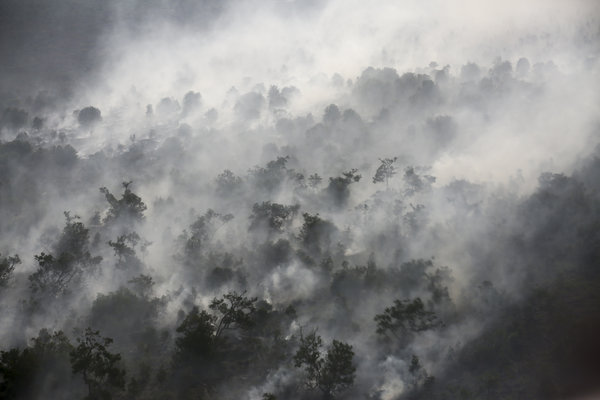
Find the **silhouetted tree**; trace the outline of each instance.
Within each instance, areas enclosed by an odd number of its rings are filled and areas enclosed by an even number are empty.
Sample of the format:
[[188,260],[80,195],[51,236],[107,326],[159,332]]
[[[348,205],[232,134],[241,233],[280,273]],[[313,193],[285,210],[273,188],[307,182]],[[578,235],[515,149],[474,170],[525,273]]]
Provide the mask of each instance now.
[[316,173],[313,174],[308,177],[309,185],[312,188],[316,188],[321,184],[322,180],[322,178]]
[[102,259],[100,256],[92,257],[89,251],[89,230],[78,220],[78,216],[71,216],[69,212],[65,212],[66,224],[60,237],[54,248],[56,256],[51,254],[42,253],[34,256],[38,266],[37,270],[29,276],[30,286],[34,294],[43,296],[56,297],[66,292],[71,282],[85,270],[100,263]]
[[214,235],[219,229],[235,217],[231,214],[221,214],[210,209],[202,216],[198,217],[196,221],[189,227],[190,232],[184,231],[179,240],[183,241],[185,261],[191,264],[197,264],[202,257]]
[[253,324],[253,315],[256,310],[255,304],[258,299],[245,297],[243,293],[230,292],[219,298],[214,298],[208,307],[214,313],[212,314],[195,306],[186,316],[176,330],[180,335],[175,341],[176,349],[176,359],[183,360],[200,361],[215,357],[218,351],[225,343],[224,332],[233,329],[249,329]]
[[[68,386],[74,384],[70,380],[71,374],[69,360],[69,353],[72,349],[70,342],[62,331],[51,333],[43,328],[36,338],[31,339],[33,344],[22,350],[15,348],[0,352],[0,399],[24,399],[44,397],[63,396],[72,394]],[[45,388],[45,393],[41,393],[42,388]]]
[[111,392],[116,389],[121,390],[125,389],[125,370],[119,368],[118,364],[121,359],[120,354],[114,354],[109,352],[107,348],[112,342],[112,338],[105,338],[101,337],[99,331],[94,331],[88,327],[82,337],[77,338],[78,345],[70,352],[72,368],[74,374],[81,373],[84,381],[88,388],[88,394],[87,399],[91,400],[112,399]]
[[326,107],[324,111],[323,122],[328,125],[330,125],[334,124],[341,119],[341,114],[338,107],[334,104],[330,104],[330,105]]
[[373,178],[373,183],[385,182],[388,189],[389,185],[389,179],[397,173],[396,169],[394,165],[397,160],[397,156],[392,159],[388,158],[383,159],[379,159],[381,164],[378,168]]
[[306,336],[301,335],[300,340],[300,346],[294,357],[294,365],[298,368],[304,367],[306,375],[305,384],[309,389],[314,389],[318,388],[323,394],[325,399],[331,399],[343,392],[354,383],[356,369],[353,363],[354,352],[351,345],[335,340],[334,339],[324,355],[321,350],[322,344],[322,338],[314,332]]
[[282,232],[284,227],[290,223],[298,211],[300,207],[299,205],[284,205],[268,201],[260,204],[255,203],[252,209],[253,213],[250,217],[252,221],[249,228],[251,230],[261,227],[267,227],[276,232]]
[[355,183],[360,181],[361,175],[356,173],[359,171],[356,169],[350,169],[352,170],[342,173],[342,176],[334,177],[329,177],[329,184],[326,191],[331,198],[337,206],[344,206],[349,198],[350,193],[349,188],[350,184]]
[[2,258],[0,253],[0,287],[6,287],[10,280],[12,274],[16,265],[22,263],[18,255],[3,257]]
[[400,340],[403,346],[412,333],[422,332],[440,326],[441,324],[434,312],[426,310],[424,305],[421,299],[417,297],[413,300],[395,300],[393,306],[387,307],[383,313],[376,315],[374,319],[377,324],[377,333],[383,335],[390,333]]
[[404,194],[407,196],[412,196],[420,192],[430,189],[431,185],[435,182],[436,178],[432,176],[421,173],[424,168],[410,167],[405,168],[403,179],[405,186]]
[[134,293],[143,298],[148,298],[152,292],[155,283],[150,275],[139,274],[140,275],[128,281],[128,282],[133,288]]
[[125,269],[138,270],[142,265],[142,263],[136,255],[135,248],[140,240],[139,235],[135,232],[130,232],[132,233],[120,235],[115,242],[109,240],[108,244],[113,250],[118,259],[116,266],[121,269]]
[[284,157],[277,157],[277,159],[268,162],[265,167],[256,167],[250,170],[249,174],[254,183],[257,187],[270,193],[279,187],[289,175],[286,166],[289,159],[289,155]]
[[303,213],[304,222],[300,231],[299,238],[304,248],[315,256],[319,256],[322,251],[327,248],[330,244],[331,237],[337,230],[334,224],[321,218],[318,213],[314,215]]
[[182,113],[184,117],[195,111],[199,108],[202,102],[202,97],[200,93],[192,91],[188,91],[185,95],[183,99],[183,106]]
[[176,328],[176,332],[181,335],[175,339],[175,358],[180,361],[189,360],[208,359],[215,355],[215,326],[217,318],[203,310],[201,312],[198,307],[194,307],[186,316],[180,325]]
[[104,194],[106,199],[110,206],[109,210],[104,222],[110,222],[119,219],[124,222],[134,222],[143,220],[144,216],[143,214],[147,207],[140,197],[131,191],[130,187],[132,181],[127,182],[123,182],[124,191],[120,199],[116,199],[115,196],[110,193],[106,187],[100,188],[100,192]]
[[220,174],[219,174],[215,180],[216,186],[216,190],[217,194],[224,197],[229,196],[233,194],[241,188],[242,184],[242,179],[234,174],[231,170],[226,169]]
[[80,124],[85,127],[88,127],[100,121],[101,121],[101,112],[99,109],[92,106],[88,106],[80,110],[77,117]]
[[214,298],[208,307],[213,311],[217,313],[218,320],[215,331],[215,335],[218,339],[226,330],[235,328],[246,329],[252,326],[252,316],[256,310],[255,304],[257,300],[257,297],[251,298],[245,297],[245,292],[240,294],[234,291],[224,294],[220,299]]

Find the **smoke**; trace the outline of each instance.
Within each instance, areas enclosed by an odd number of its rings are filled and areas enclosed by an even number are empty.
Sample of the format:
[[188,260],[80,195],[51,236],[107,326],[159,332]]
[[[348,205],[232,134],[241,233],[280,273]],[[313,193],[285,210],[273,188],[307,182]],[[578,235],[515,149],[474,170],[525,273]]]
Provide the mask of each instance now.
[[[481,390],[473,366],[481,365],[479,342],[499,331],[498,320],[532,303],[544,310],[563,289],[558,278],[589,276],[597,256],[598,172],[600,9],[595,1],[507,1],[491,4],[474,1],[304,1],[284,0],[65,2],[4,1],[0,12],[0,132],[0,259],[18,253],[22,261],[0,293],[4,305],[0,325],[3,348],[22,347],[44,327],[74,336],[90,325],[113,338],[130,376],[147,383],[140,392],[127,388],[132,397],[150,393],[259,398],[268,391],[284,398],[307,398],[302,372],[292,362],[300,333],[316,330],[327,345],[335,339],[352,344],[357,366],[355,385],[346,395],[353,398],[391,399],[430,395],[431,376],[440,377],[440,387],[491,394],[493,384]],[[254,369],[245,368],[250,356],[235,346],[247,338],[241,333],[231,333],[232,346],[217,366],[233,376],[227,385],[205,365],[173,367],[179,327],[195,306],[208,311],[212,300],[232,291],[260,299],[260,325],[249,335],[261,351]],[[398,301],[418,299],[440,320],[437,327],[401,333],[380,333],[375,318]],[[32,289],[33,275],[51,264],[74,274],[64,290],[51,296]],[[514,350],[522,337],[555,320],[536,314],[537,326],[506,333]],[[545,351],[525,340],[531,358],[515,362],[521,368]],[[500,356],[486,364],[491,376],[506,367]],[[534,372],[518,393],[533,395]],[[186,387],[194,371],[207,383]],[[538,299],[539,288],[550,291],[548,303]],[[598,366],[567,358],[586,371]],[[42,253],[55,256],[55,264],[40,262]],[[169,376],[160,381],[143,378],[148,374]],[[561,395],[580,394],[568,388]],[[544,379],[556,372],[549,366]]]

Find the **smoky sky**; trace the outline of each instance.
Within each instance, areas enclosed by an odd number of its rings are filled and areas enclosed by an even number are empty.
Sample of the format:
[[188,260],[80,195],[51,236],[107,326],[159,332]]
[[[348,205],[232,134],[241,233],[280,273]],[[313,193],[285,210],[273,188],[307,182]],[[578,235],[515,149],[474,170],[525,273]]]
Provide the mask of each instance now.
[[95,74],[102,63],[107,50],[105,46],[105,38],[117,25],[126,26],[129,33],[139,35],[150,21],[160,20],[181,27],[192,25],[198,30],[207,30],[226,5],[227,1],[179,1],[175,2],[153,1],[75,1],[63,0],[50,2],[33,0],[23,1],[7,0],[0,5],[0,47],[2,83],[2,92],[31,94],[46,89],[57,91],[65,96],[71,95],[81,81],[97,79]]
[[[545,53],[557,63],[593,62],[598,45],[597,6],[591,1],[559,2],[504,2],[497,4],[469,1],[383,2],[373,5],[357,2],[317,1],[169,1],[163,0],[141,1],[20,1],[6,0],[0,6],[0,44],[3,92],[34,94],[48,87],[67,96],[81,89],[93,87],[97,81],[115,80],[118,85],[150,85],[149,80],[138,80],[135,76],[173,80],[172,73],[182,74],[181,68],[201,69],[201,73],[232,72],[227,81],[248,76],[255,78],[300,79],[323,73],[358,74],[363,65],[415,67],[435,60],[446,65],[465,61],[489,62],[495,57],[511,58],[518,49],[526,50],[530,58]],[[151,62],[153,56],[161,58],[171,71]],[[145,46],[150,46],[150,55],[146,57]],[[97,74],[108,67],[108,75]]]

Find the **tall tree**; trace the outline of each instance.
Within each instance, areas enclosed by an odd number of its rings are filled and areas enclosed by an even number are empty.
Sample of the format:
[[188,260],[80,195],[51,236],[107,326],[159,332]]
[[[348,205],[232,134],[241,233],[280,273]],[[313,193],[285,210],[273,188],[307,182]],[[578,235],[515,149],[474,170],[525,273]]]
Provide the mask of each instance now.
[[379,159],[381,163],[376,172],[373,178],[373,183],[386,182],[386,189],[390,188],[389,187],[389,179],[393,177],[397,172],[394,164],[396,163],[397,157],[389,158]]

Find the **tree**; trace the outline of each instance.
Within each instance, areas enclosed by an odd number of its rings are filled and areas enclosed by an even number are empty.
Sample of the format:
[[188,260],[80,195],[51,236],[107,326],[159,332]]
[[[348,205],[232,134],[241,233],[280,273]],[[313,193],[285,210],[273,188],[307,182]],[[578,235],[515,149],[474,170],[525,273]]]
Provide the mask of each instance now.
[[54,248],[55,255],[43,253],[33,256],[38,264],[37,270],[29,277],[30,287],[35,294],[41,295],[45,294],[52,298],[64,294],[73,280],[85,270],[100,263],[102,258],[98,256],[93,258],[89,251],[89,230],[81,223],[78,216],[71,216],[69,212],[65,212],[66,224],[60,237]]
[[341,174],[343,175],[336,177],[329,177],[329,184],[326,190],[329,195],[334,201],[337,206],[344,206],[349,198],[350,193],[349,188],[350,184],[355,183],[360,181],[361,175],[357,173],[359,171],[356,169],[352,169],[348,171]]
[[155,283],[150,275],[141,274],[136,277],[129,280],[128,282],[133,288],[133,292],[137,294],[140,298],[149,298],[152,293]]
[[[120,235],[115,242],[109,240],[108,243],[110,247],[112,247],[115,254],[118,258],[116,266],[121,269],[129,269],[136,270],[141,268],[142,263],[136,255],[135,248],[140,240],[140,236],[135,232],[130,232],[132,233]],[[145,241],[144,245],[148,245],[150,243]]]
[[132,181],[127,182],[122,182],[122,186],[125,188],[121,198],[117,200],[113,194],[112,195],[106,187],[99,188],[100,192],[104,194],[106,199],[110,206],[108,213],[104,221],[105,223],[120,219],[124,222],[135,222],[143,220],[144,216],[143,214],[147,207],[140,197],[131,191],[130,187]]
[[244,296],[245,292],[239,294],[233,291],[226,294],[220,299],[214,298],[209,306],[211,310],[221,315],[218,318],[218,322],[216,326],[215,335],[218,339],[222,335],[225,330],[236,328],[247,329],[251,327],[253,322],[252,316],[256,311],[255,305],[257,298],[249,298]]
[[115,291],[105,294],[99,293],[92,304],[88,318],[88,324],[100,330],[107,336],[111,337],[118,344],[118,348],[131,354],[143,348],[149,348],[154,340],[146,337],[147,333],[154,329],[154,323],[164,303],[158,298],[153,298],[149,296],[140,296],[125,287],[121,287]]
[[77,117],[79,122],[81,126],[88,127],[102,120],[101,112],[99,109],[92,106],[88,106],[80,110]]
[[384,313],[376,315],[374,319],[377,324],[377,333],[386,336],[388,332],[397,338],[404,342],[409,338],[411,334],[435,328],[441,325],[441,324],[434,312],[426,310],[424,305],[421,299],[417,297],[413,300],[395,300],[394,305],[385,309]]
[[288,177],[290,171],[286,166],[289,159],[289,155],[284,157],[277,157],[277,159],[268,162],[265,167],[256,167],[250,170],[249,174],[252,179],[255,186],[260,189],[270,193],[274,191],[283,183],[286,177]]
[[202,216],[198,217],[196,221],[189,227],[190,232],[184,231],[180,238],[183,243],[184,249],[183,249],[185,261],[189,263],[197,263],[199,258],[201,257],[208,244],[218,230],[235,217],[231,214],[221,214],[210,209]]
[[344,391],[354,383],[356,369],[353,363],[354,351],[353,353],[352,346],[334,339],[324,355],[321,350],[322,344],[322,338],[314,331],[306,336],[301,334],[300,341],[300,346],[294,357],[294,365],[298,368],[304,367],[306,376],[305,384],[308,388],[321,390],[325,399],[331,399]]
[[303,213],[304,222],[300,231],[299,238],[305,249],[314,255],[320,255],[323,249],[328,247],[330,245],[331,237],[337,230],[334,224],[321,218],[318,213],[314,215]]
[[198,307],[193,307],[175,331],[181,335],[175,339],[175,358],[180,361],[191,359],[195,360],[211,358],[215,352],[215,329],[216,317],[203,310],[201,312]]
[[334,104],[330,104],[325,108],[323,118],[323,122],[328,125],[332,125],[339,121],[341,117],[341,114],[338,107]]
[[242,179],[234,174],[231,170],[226,169],[220,174],[219,174],[215,180],[216,186],[216,193],[222,197],[226,197],[231,195],[236,192],[241,188],[242,184]]
[[192,113],[198,109],[201,105],[202,101],[202,97],[200,93],[192,91],[188,91],[185,95],[183,99],[182,116],[186,116]]
[[76,215],[71,216],[70,212],[66,211],[64,213],[66,222],[59,240],[55,246],[55,254],[68,254],[74,259],[86,266],[97,263],[94,259],[90,255],[88,247],[89,245],[89,231],[80,220],[80,217]]
[[209,305],[209,309],[214,312],[213,314],[194,306],[176,330],[181,336],[176,339],[176,357],[180,360],[191,358],[197,360],[207,359],[216,356],[217,348],[224,343],[224,332],[233,329],[249,329],[253,324],[253,316],[256,311],[255,304],[258,298],[249,298],[244,296],[245,293],[239,294],[234,291],[226,294],[221,298],[214,298]]
[[101,399],[103,400],[112,398],[111,394],[112,390],[117,389],[123,390],[125,387],[125,370],[119,368],[118,364],[121,359],[120,354],[115,354],[108,352],[107,347],[114,341],[110,338],[101,338],[99,331],[95,331],[88,327],[83,336],[77,339],[78,345],[70,354],[72,368],[73,374],[82,373],[84,381],[88,388],[88,396],[85,398],[91,400]]
[[321,176],[320,176],[316,173],[313,174],[308,177],[309,185],[312,188],[316,188],[321,184],[322,180]]
[[416,355],[412,355],[411,360],[409,367],[409,372],[411,376],[410,386],[413,391],[417,391],[419,390],[426,393],[433,385],[435,381],[434,376],[428,374],[421,364],[419,359]]
[[21,261],[18,255],[3,257],[2,258],[0,253],[0,287],[6,287],[8,284],[16,264],[20,264]]
[[[0,352],[0,399],[15,399],[38,398],[51,398],[66,395],[70,381],[71,374],[69,366],[69,353],[72,349],[70,342],[62,331],[51,333],[42,328],[37,338],[32,338],[32,344],[22,350],[15,348]],[[40,393],[41,387],[45,388],[44,393]]]
[[375,175],[373,178],[373,183],[386,182],[386,190],[389,186],[389,179],[394,176],[397,172],[394,165],[397,160],[397,156],[392,159],[388,158],[383,159],[379,159],[381,164],[376,171]]
[[63,253],[57,259],[53,255],[42,252],[34,257],[38,264],[36,272],[29,276],[30,286],[34,294],[41,295],[46,295],[52,298],[57,297],[67,292],[70,282],[82,271],[73,265],[72,260],[69,256]]
[[272,203],[268,201],[261,204],[255,203],[253,207],[253,214],[249,217],[252,221],[249,228],[251,230],[265,226],[277,232],[282,232],[285,225],[290,223],[298,211],[300,207],[299,205],[290,205],[288,206],[277,203]]
[[425,191],[430,189],[432,184],[436,181],[436,178],[430,175],[423,174],[420,172],[427,172],[428,168],[414,167],[407,167],[405,169],[403,178],[405,186],[405,192],[404,190],[406,196],[412,196],[420,192]]

